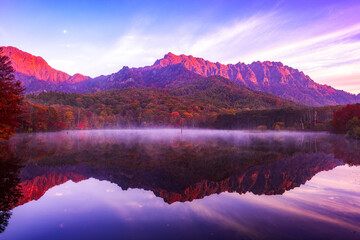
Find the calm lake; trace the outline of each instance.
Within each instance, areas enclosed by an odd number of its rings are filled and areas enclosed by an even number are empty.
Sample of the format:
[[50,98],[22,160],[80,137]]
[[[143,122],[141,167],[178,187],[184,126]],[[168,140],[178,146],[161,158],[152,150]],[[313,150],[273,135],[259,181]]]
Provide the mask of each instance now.
[[54,133],[18,134],[5,144],[0,145],[0,239],[223,239],[360,239],[360,141],[351,140],[341,136],[324,133],[229,131],[216,130],[145,129],[141,130],[113,130],[65,131]]

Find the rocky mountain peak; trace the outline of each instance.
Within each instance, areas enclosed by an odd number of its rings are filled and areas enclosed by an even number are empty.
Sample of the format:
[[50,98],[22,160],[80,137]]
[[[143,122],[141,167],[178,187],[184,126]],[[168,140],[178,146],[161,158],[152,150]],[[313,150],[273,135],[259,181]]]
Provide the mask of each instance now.
[[55,69],[48,65],[48,63],[41,57],[33,55],[10,46],[11,47],[1,47],[3,54],[8,56],[10,58],[13,67],[16,72],[22,74],[26,76],[36,78],[34,79],[45,81],[51,83],[56,83],[69,82],[74,83],[83,81],[89,78],[89,77],[80,74],[76,74],[72,76],[66,73]]
[[164,58],[156,61],[153,67],[162,67],[175,64],[181,64],[187,69],[195,73],[205,77],[214,75],[218,75],[243,84],[253,89],[270,93],[283,98],[313,106],[346,104],[353,103],[360,101],[358,96],[317,83],[301,71],[287,66],[280,62],[265,61],[263,62],[259,61],[249,64],[241,63],[224,65],[216,61],[216,63],[192,56],[182,55],[176,55],[172,53],[167,53]]

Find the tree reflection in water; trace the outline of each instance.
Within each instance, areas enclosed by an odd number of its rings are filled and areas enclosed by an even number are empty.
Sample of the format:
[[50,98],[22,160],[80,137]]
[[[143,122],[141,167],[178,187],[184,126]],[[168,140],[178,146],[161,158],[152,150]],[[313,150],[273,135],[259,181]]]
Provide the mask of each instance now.
[[12,153],[7,145],[3,144],[4,145],[0,145],[0,233],[4,231],[7,226],[12,213],[11,214],[11,210],[16,206],[18,202],[22,197],[21,191],[19,174],[20,170],[20,163],[18,159],[14,157],[14,154]]

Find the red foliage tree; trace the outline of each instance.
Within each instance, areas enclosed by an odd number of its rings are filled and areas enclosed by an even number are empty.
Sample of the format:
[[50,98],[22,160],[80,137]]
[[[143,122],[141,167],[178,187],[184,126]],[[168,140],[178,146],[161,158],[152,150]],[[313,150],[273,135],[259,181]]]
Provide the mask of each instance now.
[[83,123],[81,120],[78,124],[78,129],[84,130],[83,129],[85,128]]
[[23,99],[24,88],[21,87],[21,82],[15,79],[14,70],[11,65],[9,57],[2,55],[2,50],[0,47],[0,140],[6,140],[10,138],[14,134],[15,130],[19,123],[19,115],[21,112],[20,104],[22,103]]
[[350,130],[348,122],[354,118],[359,118],[360,120],[360,104],[354,104],[352,105],[348,105],[345,107],[335,112],[334,111],[333,120],[333,127],[336,133],[346,133]]

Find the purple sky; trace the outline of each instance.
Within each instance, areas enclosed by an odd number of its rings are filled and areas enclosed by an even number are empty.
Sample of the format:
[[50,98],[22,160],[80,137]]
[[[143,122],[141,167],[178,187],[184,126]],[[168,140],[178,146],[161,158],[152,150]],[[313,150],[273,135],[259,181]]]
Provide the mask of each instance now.
[[354,93],[360,93],[360,1],[307,0],[297,1],[224,1],[219,0],[195,1],[155,1],[32,1],[2,0],[0,10],[0,45],[14,46],[33,54],[41,56],[54,68],[73,74],[77,72],[94,77],[103,74],[109,74],[117,71],[125,65],[132,67],[150,65],[169,51],[178,54],[187,54],[223,63],[250,62],[260,60],[280,61],[285,64],[302,70],[317,82],[330,85]]

